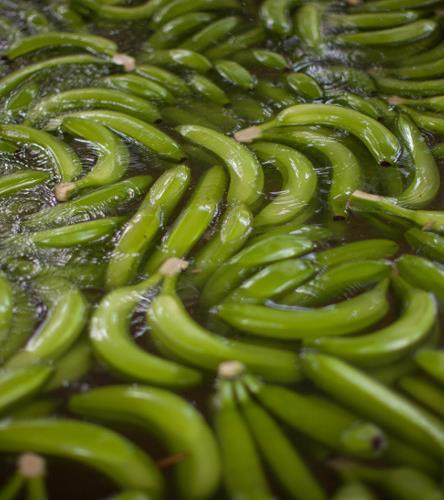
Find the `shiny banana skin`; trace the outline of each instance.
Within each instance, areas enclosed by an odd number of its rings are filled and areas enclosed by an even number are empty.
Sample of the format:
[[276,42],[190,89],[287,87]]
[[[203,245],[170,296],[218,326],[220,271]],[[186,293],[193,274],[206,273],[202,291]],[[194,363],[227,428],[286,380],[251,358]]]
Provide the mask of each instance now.
[[402,278],[409,282],[412,286],[420,288],[427,291],[428,290],[433,293],[440,302],[444,302],[444,270],[437,264],[425,258],[414,255],[402,255],[396,262],[396,267]]
[[46,120],[49,115],[59,114],[68,112],[74,109],[93,109],[95,108],[106,109],[124,113],[137,118],[151,123],[159,119],[160,115],[155,105],[144,99],[119,90],[92,87],[70,90],[47,96],[39,101],[35,106],[28,111],[26,122],[29,126]]
[[63,203],[50,207],[44,209],[31,215],[24,221],[23,226],[28,229],[39,229],[43,227],[52,227],[75,222],[89,220],[97,211],[105,215],[115,210],[121,203],[139,199],[145,193],[152,182],[151,176],[141,175],[130,177],[122,181],[89,191]]
[[204,12],[193,12],[175,18],[165,24],[159,29],[154,32],[149,38],[147,44],[154,49],[163,49],[177,46],[178,41],[183,38],[188,34],[193,32],[200,27],[207,24],[215,18],[212,14]]
[[178,46],[181,48],[201,52],[206,50],[210,45],[228,36],[240,24],[241,20],[239,17],[233,16],[229,16],[217,20],[211,23],[184,41]]
[[410,155],[414,169],[413,175],[409,184],[400,194],[397,198],[400,205],[409,208],[416,209],[425,207],[431,203],[439,191],[440,185],[440,174],[434,158],[424,138],[411,119],[402,115],[397,120],[397,129],[403,144]]
[[376,487],[393,498],[398,498],[406,500],[414,500],[419,497],[430,498],[435,498],[441,500],[444,498],[441,488],[433,479],[426,474],[413,468],[407,467],[375,468],[351,462],[343,461],[339,460],[334,466],[344,473],[357,478],[365,483]]
[[314,476],[304,462],[291,442],[269,412],[254,400],[242,381],[235,381],[235,388],[238,401],[243,415],[252,434],[259,452],[272,471],[276,479],[287,493],[293,498],[303,500],[322,500],[326,498],[325,493]]
[[259,15],[266,28],[282,37],[285,37],[290,35],[292,31],[292,20],[290,15],[290,11],[293,6],[298,4],[293,0],[265,0],[261,6]]
[[436,113],[426,112],[427,111],[420,112],[407,107],[402,107],[403,111],[410,116],[419,128],[438,134],[442,134],[444,130],[444,119],[441,114]]
[[89,55],[71,55],[69,56],[62,56],[36,63],[14,71],[6,76],[0,79],[0,97],[6,97],[11,92],[20,84],[35,75],[45,70],[63,65],[72,65],[79,64],[83,65],[96,64],[100,65],[109,64],[110,61]]
[[325,269],[320,268],[322,272],[318,274],[310,281],[279,298],[278,302],[285,304],[307,307],[315,307],[323,305],[330,301],[350,294],[363,289],[367,286],[375,284],[384,278],[389,276],[391,268],[390,261],[363,259],[359,259],[330,266]]
[[38,83],[36,77],[35,81],[31,80],[20,85],[7,99],[5,105],[5,111],[10,115],[14,117],[20,116],[27,111],[32,103],[37,97],[40,91],[40,86]]
[[179,165],[168,170],[156,181],[148,193],[137,211],[125,227],[114,248],[107,267],[105,285],[108,290],[131,284],[136,277],[142,260],[158,232],[167,222],[172,212],[181,199],[190,182],[191,171],[184,165]]
[[376,46],[378,45],[402,44],[420,38],[424,38],[431,35],[437,29],[437,25],[434,21],[426,20],[420,20],[401,26],[383,30],[377,30],[366,32],[362,32],[347,34],[342,34],[337,37],[340,41],[347,43],[351,43]]
[[[74,247],[78,245],[91,245],[110,238],[127,219],[125,216],[117,216],[88,221],[44,230],[26,234],[21,234],[11,237],[3,243],[17,246],[17,251],[21,246],[26,251],[26,246],[33,245],[42,248],[67,248]],[[2,251],[5,251],[3,246]]]
[[145,272],[149,275],[153,273],[169,258],[184,258],[199,240],[208,228],[214,218],[223,199],[227,182],[227,178],[223,167],[216,165],[208,170],[201,178],[192,195],[170,229],[163,236],[159,246],[149,257],[144,267]]
[[202,97],[222,106],[227,104],[231,101],[223,90],[208,78],[202,75],[195,73],[190,79],[188,83],[194,89],[196,93],[202,96]]
[[46,317],[42,323],[22,349],[9,359],[4,367],[8,368],[32,366],[34,364],[52,362],[60,357],[74,344],[81,334],[88,319],[88,306],[85,298],[79,289],[66,280],[54,277],[40,277],[35,279],[35,286],[47,309]]
[[344,108],[339,106],[323,104],[301,104],[287,108],[278,114],[274,120],[250,129],[246,129],[236,133],[235,138],[240,142],[248,142],[261,136],[262,132],[277,126],[285,127],[299,125],[324,125],[342,128],[357,136],[365,144],[379,164],[389,166],[397,160],[400,150],[399,142],[395,136],[384,126],[372,118],[350,109]]
[[195,370],[171,361],[163,359],[142,349],[134,342],[129,333],[129,329],[132,313],[145,294],[152,293],[152,289],[161,281],[161,276],[155,273],[152,277],[134,286],[119,288],[111,292],[103,298],[93,315],[89,333],[91,344],[95,353],[106,365],[110,370],[119,375],[124,379],[170,387],[188,387],[198,384],[201,380],[201,374]]
[[71,148],[59,139],[44,131],[39,130],[23,125],[0,125],[0,137],[18,144],[32,144],[37,146],[50,160],[53,164],[61,181],[72,181],[81,171],[81,166],[79,158]]
[[146,64],[141,64],[136,67],[135,73],[140,76],[163,86],[175,96],[189,96],[191,92],[185,80],[178,76],[174,73],[158,66]]
[[315,274],[316,269],[309,261],[302,259],[288,259],[271,264],[243,282],[240,286],[229,295],[228,299],[232,301],[237,301],[245,303],[264,303],[269,300],[280,296],[291,288],[297,287],[306,281]]
[[353,7],[353,11],[358,12],[390,12],[394,10],[397,11],[401,9],[408,9],[421,8],[432,7],[440,2],[438,0],[375,0],[377,1],[367,3]]
[[255,226],[286,223],[294,217],[309,204],[316,191],[317,185],[317,176],[313,164],[303,155],[294,149],[270,142],[255,142],[250,147],[259,158],[266,163],[272,163],[279,171],[283,179],[283,184],[279,194],[255,216]]
[[317,264],[324,267],[330,267],[362,259],[387,259],[393,256],[399,249],[399,245],[394,241],[387,239],[368,239],[366,240],[356,241],[333,247],[317,252],[312,256],[312,260]]
[[436,78],[444,76],[444,64],[442,59],[438,59],[437,61],[426,62],[406,67],[395,68],[390,70],[386,70],[386,74],[395,78],[405,79],[410,80],[420,80],[426,78]]
[[184,155],[179,145],[170,137],[158,128],[146,122],[125,113],[103,109],[96,109],[98,110],[71,112],[57,117],[48,123],[47,128],[54,129],[68,117],[80,118],[95,121],[125,136],[132,138],[161,156],[167,160],[176,161],[180,161]]
[[422,342],[431,331],[437,319],[437,309],[435,301],[431,294],[419,289],[414,288],[398,277],[392,277],[392,284],[402,300],[402,308],[399,318],[388,326],[380,330],[352,338],[346,338],[323,337],[305,343],[310,347],[317,348],[323,352],[339,357],[360,366],[384,364],[398,360]]
[[65,201],[70,198],[80,190],[90,187],[98,187],[118,181],[125,175],[129,162],[129,156],[128,149],[118,136],[98,123],[77,118],[67,118],[62,125],[63,130],[78,137],[93,142],[98,157],[94,166],[89,173],[79,179],[72,182],[62,183],[56,186],[55,190],[56,198],[60,201]]
[[321,19],[324,8],[321,3],[312,2],[304,5],[298,9],[295,15],[295,31],[300,37],[303,45],[305,45],[309,51],[313,51],[316,54],[322,54],[324,41],[323,38],[321,24]]
[[176,99],[175,97],[165,86],[143,77],[137,74],[131,73],[106,76],[102,79],[103,83],[107,86],[130,93],[148,100],[148,101],[163,102],[171,104],[175,103]]
[[395,97],[395,104],[402,104],[406,105],[410,107],[419,108],[423,108],[431,110],[431,111],[440,112],[444,111],[444,96],[435,96],[435,97],[411,99]]
[[7,336],[10,330],[12,324],[13,316],[14,300],[13,289],[11,284],[7,277],[1,273],[0,276],[0,343]]
[[288,86],[296,95],[300,95],[305,98],[310,100],[315,99],[319,99],[323,97],[323,90],[316,81],[316,80],[309,76],[304,73],[294,72],[286,75],[285,79]]
[[444,79],[432,79],[416,81],[406,80],[381,76],[375,76],[374,78],[378,89],[381,93],[391,95],[398,95],[408,97],[419,97],[436,96],[441,95],[444,83]]
[[215,131],[199,126],[190,126],[179,127],[178,132],[186,139],[196,144],[206,148],[221,158],[227,166],[230,176],[230,185],[228,195],[228,201],[236,201],[250,205],[256,202],[261,194],[263,185],[263,173],[260,164],[247,148],[228,137]]
[[415,226],[423,227],[431,231],[435,231],[439,233],[444,233],[444,212],[436,210],[412,210],[400,206],[395,198],[385,197],[359,191],[355,191],[351,196],[349,202],[349,208],[353,211],[358,211],[365,210],[376,215],[388,215],[408,222]]
[[278,71],[284,70],[288,67],[288,63],[285,57],[278,53],[273,51],[261,49],[255,50],[251,49],[238,52],[237,54],[234,54],[233,59],[247,67],[263,67]]
[[48,172],[25,169],[27,170],[22,170],[6,175],[1,176],[0,181],[0,197],[9,195],[23,189],[27,189],[43,183],[50,179],[50,175]]
[[346,405],[409,442],[416,445],[424,451],[437,457],[442,457],[444,442],[444,426],[442,422],[422,408],[412,403],[395,391],[381,384],[361,371],[339,359],[326,355],[307,351],[302,356],[302,363],[306,374],[315,384],[332,397]]
[[163,479],[153,461],[142,450],[120,435],[103,427],[88,423],[66,418],[43,418],[35,419],[4,420],[0,426],[1,445],[0,450],[8,452],[17,452],[32,451],[75,460],[93,468],[106,475],[114,482],[121,487],[140,489],[144,491],[149,491],[153,498],[161,498],[163,489]]
[[34,306],[31,302],[29,295],[16,284],[11,282],[14,302],[14,308],[12,317],[7,336],[1,340],[0,359],[3,364],[22,348],[30,338],[35,330],[37,325],[37,315]]
[[210,61],[204,56],[197,52],[186,49],[177,49],[159,49],[147,51],[141,55],[141,61],[153,65],[183,68],[196,71],[200,73],[206,73],[211,69],[212,65]]
[[200,500],[210,497],[218,487],[221,474],[219,452],[215,439],[210,429],[200,413],[189,403],[169,391],[145,386],[115,385],[94,389],[71,397],[69,404],[70,410],[79,415],[111,423],[115,422],[137,426],[144,430],[151,430],[166,447],[171,455],[183,453],[188,457],[175,467],[175,477],[181,498]]
[[170,278],[167,289],[154,299],[147,312],[147,320],[152,330],[153,339],[158,347],[168,356],[172,356],[194,366],[211,371],[216,371],[220,363],[229,360],[236,360],[242,363],[253,372],[267,379],[276,381],[287,382],[298,380],[299,376],[298,372],[297,355],[280,349],[259,345],[241,340],[237,340],[220,336],[204,328],[193,320],[174,290],[174,278]]
[[95,16],[106,19],[115,20],[129,20],[151,18],[158,8],[162,7],[165,3],[165,0],[151,0],[145,1],[141,4],[136,6],[128,6],[114,5],[108,2],[102,2],[98,0],[78,0],[80,5],[93,12]]
[[233,381],[228,378],[219,377],[217,384],[217,391],[213,399],[213,418],[216,435],[219,443],[224,474],[224,483],[226,492],[230,498],[242,498],[246,500],[264,500],[272,498],[272,494],[270,490],[263,466],[258,455],[251,431],[236,402],[235,390]]
[[83,33],[50,32],[46,32],[21,39],[14,43],[6,52],[6,57],[12,60],[35,51],[50,47],[52,48],[56,46],[82,48],[94,53],[112,56],[117,52],[117,45],[112,41],[102,37]]
[[363,420],[355,414],[331,400],[322,396],[310,394],[303,394],[288,388],[261,382],[250,375],[245,375],[245,382],[254,397],[274,416],[291,428],[296,430],[328,448],[350,456],[365,458],[380,456],[383,452],[386,445],[386,438],[383,431],[369,421]]
[[243,66],[237,62],[231,60],[219,59],[214,62],[214,66],[215,70],[223,80],[244,90],[248,90],[254,88],[256,85],[256,78]]
[[419,253],[424,255],[429,258],[436,260],[439,262],[444,262],[444,250],[443,252],[444,237],[438,235],[432,232],[422,231],[416,228],[411,228],[404,235],[405,239],[412,248]]
[[273,338],[285,340],[312,339],[324,334],[329,335],[345,335],[357,332],[370,326],[384,317],[388,310],[386,295],[388,281],[383,279],[374,289],[348,300],[320,308],[306,309],[292,308],[273,304],[274,307],[259,305],[232,302],[228,299],[217,307],[217,314],[230,325],[242,331],[261,337]]
[[157,27],[179,16],[189,12],[193,12],[199,10],[216,11],[227,9],[234,9],[236,10],[240,8],[240,4],[235,0],[229,0],[224,2],[220,0],[194,0],[190,2],[189,0],[175,0],[167,3],[157,10],[152,19],[152,24]]
[[362,175],[361,168],[357,159],[351,150],[334,138],[330,137],[325,130],[320,129],[316,130],[312,130],[301,127],[290,127],[280,128],[267,129],[261,136],[262,140],[270,140],[286,144],[296,148],[301,147],[309,154],[312,148],[318,150],[321,154],[327,158],[332,167],[333,172],[329,195],[329,203],[333,218],[343,218],[346,214],[346,206],[349,195],[361,185],[362,179]]
[[442,403],[444,400],[444,390],[427,377],[422,375],[409,375],[401,377],[397,385],[408,395],[429,409],[433,411],[442,417],[444,414],[442,408]]
[[341,93],[337,95],[332,96],[331,101],[333,103],[349,107],[355,110],[371,117],[377,119],[381,118],[381,109],[368,99],[366,99],[356,94],[345,92],[347,93]]
[[442,350],[436,349],[428,349],[426,348],[417,353],[415,360],[416,364],[425,372],[439,383],[442,384],[444,383],[444,354]]
[[202,291],[200,301],[203,306],[208,307],[214,306],[220,302],[246,278],[265,265],[285,259],[297,257],[306,253],[313,249],[314,245],[311,241],[305,238],[286,234],[275,235],[268,236],[258,241],[254,241],[248,245],[218,268],[208,280]]
[[444,54],[444,43],[442,42],[434,46],[428,50],[416,55],[412,56],[408,58],[409,62],[405,59],[403,59],[396,65],[400,67],[413,65],[414,66],[417,64],[423,64],[439,60]]
[[246,206],[241,204],[235,204],[227,208],[221,220],[218,229],[211,240],[199,251],[195,254],[187,277],[193,285],[199,288],[203,287],[207,280],[216,270],[220,266],[240,250],[251,234],[253,223],[253,216]]
[[[50,379],[44,386],[44,393],[50,393],[55,390],[74,384],[85,376],[92,368],[94,360],[92,350],[86,335],[83,334],[71,348],[56,360],[54,371]],[[39,414],[39,416],[47,416],[47,414]]]
[[256,98],[261,100],[274,109],[279,110],[295,104],[298,100],[291,91],[286,89],[283,82],[274,82],[264,78],[260,78],[255,87],[255,94]]
[[332,24],[335,27],[346,28],[371,29],[390,28],[416,21],[418,18],[418,14],[414,11],[400,11],[381,13],[345,14],[331,14],[327,16],[327,22]]
[[50,378],[53,372],[52,367],[45,365],[33,365],[11,368],[2,368],[0,371],[0,413],[4,414],[17,404],[28,399],[34,395],[39,393]]
[[205,51],[204,54],[208,59],[213,60],[225,58],[238,51],[244,49],[246,49],[255,45],[259,44],[265,40],[266,36],[266,31],[261,27],[255,27],[251,29],[231,36],[227,39],[214,47],[212,47]]

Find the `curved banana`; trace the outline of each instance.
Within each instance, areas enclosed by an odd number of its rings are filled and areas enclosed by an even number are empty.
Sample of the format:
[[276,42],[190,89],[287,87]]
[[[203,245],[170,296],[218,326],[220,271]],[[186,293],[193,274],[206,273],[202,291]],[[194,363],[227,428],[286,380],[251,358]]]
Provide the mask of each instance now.
[[110,480],[125,488],[132,488],[147,491],[156,499],[162,498],[163,488],[163,479],[153,461],[142,450],[120,435],[103,427],[77,420],[62,418],[42,418],[32,419],[4,420],[0,426],[0,451],[19,452],[31,451],[71,459],[89,466],[108,476]]
[[315,347],[326,353],[337,356],[360,366],[383,364],[396,361],[421,343],[431,331],[437,319],[437,309],[435,301],[431,294],[419,289],[414,288],[399,277],[394,276],[391,281],[402,302],[402,310],[399,318],[388,326],[378,331],[351,338],[322,337],[305,343],[309,346]]
[[240,142],[249,142],[254,139],[261,137],[262,132],[277,126],[287,127],[297,125],[324,125],[344,129],[354,135],[364,143],[379,163],[383,166],[391,165],[396,162],[400,152],[400,147],[397,138],[383,125],[372,118],[356,111],[339,106],[324,104],[300,104],[285,109],[277,115],[275,119],[260,125],[243,130],[235,134],[235,138]]
[[276,348],[228,338],[215,334],[198,324],[189,314],[174,290],[175,284],[175,278],[168,278],[165,283],[163,292],[154,299],[147,312],[147,319],[152,331],[153,339],[161,350],[167,355],[207,370],[216,371],[220,363],[227,360],[237,360],[249,368],[251,372],[262,376],[267,379],[283,382],[291,382],[299,379],[297,356],[291,352]]
[[69,409],[79,415],[100,420],[105,422],[130,424],[152,432],[166,447],[172,455],[181,454],[185,455],[185,459],[177,464],[174,471],[180,498],[197,500],[209,498],[218,487],[221,473],[219,451],[213,434],[200,413],[194,406],[178,396],[165,390],[142,386],[119,385],[97,388],[72,396],[69,402]]
[[217,307],[217,314],[230,325],[242,331],[261,337],[273,338],[286,340],[305,339],[310,339],[324,335],[345,335],[355,333],[376,323],[385,316],[389,308],[386,295],[389,280],[383,280],[374,289],[348,300],[320,308],[308,309],[291,308],[287,306],[273,307],[252,304],[231,302],[229,299]]
[[246,148],[230,138],[218,132],[204,127],[193,125],[179,127],[178,132],[184,137],[192,142],[209,150],[221,158],[226,164],[230,174],[230,184],[228,196],[228,201],[236,201],[250,205],[256,202],[262,193],[263,183],[263,174],[261,166],[253,155]]

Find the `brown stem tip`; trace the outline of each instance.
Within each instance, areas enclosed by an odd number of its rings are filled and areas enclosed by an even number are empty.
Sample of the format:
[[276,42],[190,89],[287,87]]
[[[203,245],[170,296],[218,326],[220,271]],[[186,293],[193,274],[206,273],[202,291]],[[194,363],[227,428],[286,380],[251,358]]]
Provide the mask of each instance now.
[[242,143],[249,142],[261,136],[261,130],[260,128],[256,126],[252,126],[235,133],[234,136],[235,140]]
[[134,71],[136,67],[136,63],[135,58],[126,54],[122,53],[117,53],[113,55],[112,61],[116,64],[123,66],[126,72],[130,72]]
[[245,372],[245,366],[241,362],[237,361],[227,361],[220,364],[218,368],[218,375],[220,378],[229,379],[235,378]]
[[75,185],[74,183],[70,182],[65,182],[59,184],[55,186],[54,190],[55,196],[57,200],[62,202],[67,200],[70,192],[74,189]]
[[28,452],[21,455],[18,459],[17,465],[20,473],[23,477],[27,479],[31,479],[40,477],[44,476],[46,469],[46,463],[44,459],[40,456],[36,454]]
[[183,461],[187,458],[187,454],[183,452],[179,453],[177,453],[173,455],[165,457],[157,461],[157,464],[159,468],[167,468],[172,466]]
[[188,262],[185,260],[173,257],[166,260],[162,265],[159,270],[162,275],[168,277],[172,277],[178,274],[184,270],[188,267]]
[[389,104],[393,105],[397,105],[401,104],[405,102],[405,99],[399,96],[393,95],[394,96],[390,96],[387,100]]
[[381,196],[373,194],[358,190],[357,190],[352,193],[352,197],[362,199],[373,201],[379,201],[383,198]]

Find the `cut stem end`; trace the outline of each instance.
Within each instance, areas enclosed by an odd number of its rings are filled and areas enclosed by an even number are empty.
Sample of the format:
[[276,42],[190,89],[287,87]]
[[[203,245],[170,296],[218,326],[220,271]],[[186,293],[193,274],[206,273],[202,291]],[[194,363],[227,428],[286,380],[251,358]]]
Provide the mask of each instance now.
[[235,133],[234,136],[235,140],[239,142],[244,143],[250,142],[260,137],[261,135],[261,129],[256,126],[252,126],[254,127],[249,127],[240,131]]
[[241,362],[237,361],[227,361],[220,364],[218,368],[218,377],[225,379],[232,379],[237,377],[241,375],[245,372],[245,366]]

